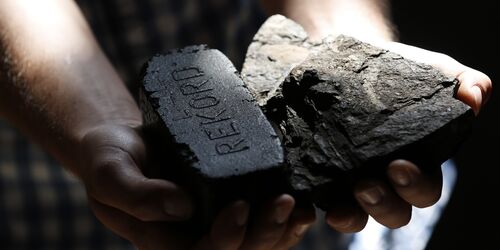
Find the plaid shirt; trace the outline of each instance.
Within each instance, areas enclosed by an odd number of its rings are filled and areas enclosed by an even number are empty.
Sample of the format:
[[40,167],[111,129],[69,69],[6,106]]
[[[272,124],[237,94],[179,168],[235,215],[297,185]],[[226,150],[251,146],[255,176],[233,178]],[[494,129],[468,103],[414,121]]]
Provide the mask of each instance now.
[[[170,0],[77,0],[103,49],[133,93],[135,92],[134,83],[144,62],[154,54],[174,48],[195,44],[206,44],[223,52],[233,61],[237,68],[241,68],[248,45],[265,17],[254,0],[186,0],[180,1]],[[87,206],[85,191],[80,183],[65,172],[61,166],[42,151],[17,133],[14,129],[0,121],[0,249],[8,250],[61,249],[134,249],[130,244],[109,231],[98,222]],[[397,233],[404,234],[404,230],[392,231],[379,227],[373,221],[369,223],[370,232],[356,235],[347,235],[335,234],[321,219],[309,232],[297,250],[314,249],[422,249],[422,247],[411,248],[399,247],[388,242],[397,242]],[[426,228],[435,223],[435,213],[432,221],[418,227]],[[427,239],[420,238],[424,248]]]

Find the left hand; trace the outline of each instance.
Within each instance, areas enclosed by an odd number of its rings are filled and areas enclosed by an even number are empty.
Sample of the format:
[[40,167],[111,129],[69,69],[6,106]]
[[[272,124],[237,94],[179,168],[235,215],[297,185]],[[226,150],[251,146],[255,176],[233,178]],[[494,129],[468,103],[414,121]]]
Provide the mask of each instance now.
[[[423,208],[434,204],[440,199],[442,184],[442,174],[439,168],[433,173],[423,173],[417,165],[405,160],[395,160],[387,167],[386,172],[389,182],[376,179],[363,180],[358,182],[352,192],[358,204],[347,205],[330,210],[327,214],[327,222],[335,229],[341,232],[356,232],[362,230],[367,223],[368,215],[372,216],[376,221],[390,228],[396,228],[406,225],[410,220],[412,206]],[[431,65],[437,68],[447,75],[458,79],[460,83],[457,98],[471,107],[476,115],[489,98],[492,90],[492,84],[490,78],[483,73],[460,63],[447,55],[395,42],[382,42],[375,45],[399,54],[408,59]]]
[[[464,65],[446,55],[399,43],[393,41],[395,34],[389,18],[391,0],[368,0],[360,1],[338,0],[311,0],[307,1],[293,0],[267,0],[261,2],[269,14],[280,13],[301,24],[312,39],[317,40],[327,36],[344,34],[386,49],[399,54],[406,58],[431,65],[439,69],[448,76],[457,78],[461,83],[456,97],[470,106],[477,115],[488,99],[492,90],[491,80],[485,74]],[[408,223],[411,217],[411,207],[427,207],[432,205],[440,199],[442,184],[442,173],[438,167],[434,173],[423,173],[419,167],[409,161],[401,160],[395,160],[386,168],[387,182],[381,178],[363,179],[356,183],[352,194],[356,200],[354,204],[347,202],[337,202],[338,206],[327,213],[327,222],[335,229],[341,232],[356,232],[362,230],[366,224],[369,215],[381,224],[391,228],[398,228]]]

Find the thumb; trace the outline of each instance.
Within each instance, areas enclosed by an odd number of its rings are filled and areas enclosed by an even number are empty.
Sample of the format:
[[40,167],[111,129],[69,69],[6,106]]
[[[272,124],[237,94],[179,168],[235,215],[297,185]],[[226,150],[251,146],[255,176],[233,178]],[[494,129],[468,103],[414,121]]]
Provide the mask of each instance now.
[[399,54],[409,59],[434,66],[440,70],[446,75],[457,78],[460,85],[457,94],[457,98],[472,108],[476,115],[478,114],[481,108],[490,97],[492,90],[492,83],[489,77],[480,71],[473,69],[464,65],[447,55],[422,49],[417,47],[394,42],[388,42],[390,43],[378,44],[378,45],[384,48]]
[[490,96],[492,91],[492,83],[490,78],[483,73],[473,69],[465,67],[464,71],[457,76],[460,85],[457,94],[457,98],[462,101],[468,105],[472,108],[476,115],[478,114],[482,106],[486,103]]
[[103,204],[120,210],[143,221],[184,220],[190,217],[193,209],[190,197],[182,188],[174,183],[164,180],[147,178],[141,171],[140,165],[145,154],[145,148],[143,140],[132,128],[115,126],[103,126],[90,132],[82,139],[82,165],[80,169],[80,176],[86,187],[89,196]]

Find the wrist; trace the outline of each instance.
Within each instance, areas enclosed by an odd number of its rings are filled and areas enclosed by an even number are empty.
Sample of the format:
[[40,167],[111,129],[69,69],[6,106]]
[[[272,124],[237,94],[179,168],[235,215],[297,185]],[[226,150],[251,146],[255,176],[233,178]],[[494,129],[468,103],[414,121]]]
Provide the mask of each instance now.
[[[134,101],[133,103],[121,103],[122,107],[118,107],[115,109],[110,109],[98,110],[99,113],[94,116],[82,116],[78,118],[81,122],[77,127],[67,132],[71,133],[63,140],[69,140],[69,145],[72,146],[70,150],[71,151],[61,155],[61,161],[67,168],[69,170],[79,178],[82,178],[82,168],[86,167],[81,165],[90,156],[82,147],[87,136],[94,134],[95,131],[110,130],[112,131],[116,128],[121,128],[126,127],[132,129],[139,128],[142,124],[142,117]],[[64,151],[65,150],[60,148],[55,150],[56,154]],[[106,137],[101,140],[107,141]]]
[[[20,57],[15,57],[16,64],[7,69],[8,71],[0,73],[0,82],[5,84],[0,87],[0,114],[29,137],[38,143],[69,170],[75,174],[80,157],[80,146],[85,135],[99,127],[111,125],[122,125],[130,127],[139,127],[142,122],[142,116],[138,106],[109,62],[101,52],[84,55],[67,53],[65,58],[70,58],[71,63],[67,63],[58,54],[48,53],[42,57],[31,56],[29,63]],[[23,75],[18,74],[22,69]]]
[[274,1],[262,1],[262,4],[269,14],[282,14],[302,25],[311,38],[315,40],[320,40],[328,36],[336,36],[341,34],[351,36],[364,41],[376,43],[392,41],[396,40],[396,32],[390,20],[389,9],[389,5],[387,0],[314,0],[307,1],[295,0],[276,0]]

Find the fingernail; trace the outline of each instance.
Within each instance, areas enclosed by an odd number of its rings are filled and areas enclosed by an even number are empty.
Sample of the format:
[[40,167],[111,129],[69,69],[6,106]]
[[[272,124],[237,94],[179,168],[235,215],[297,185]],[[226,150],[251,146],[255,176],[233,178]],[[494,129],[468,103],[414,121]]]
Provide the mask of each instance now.
[[278,224],[282,224],[286,222],[291,212],[291,207],[286,205],[287,204],[280,204],[275,207],[274,215],[275,221]]
[[241,227],[241,226],[245,226],[247,224],[249,215],[249,207],[245,202],[241,201],[235,205],[235,211],[237,212],[236,217],[236,224]]
[[191,212],[189,205],[184,202],[172,202],[171,200],[164,203],[164,210],[166,214],[173,217],[182,218],[187,218],[190,216]]
[[412,182],[411,177],[407,171],[403,170],[399,170],[397,171],[390,171],[389,173],[390,177],[394,183],[400,186],[405,187],[409,186],[411,183]]
[[362,201],[370,205],[376,205],[382,200],[383,194],[382,190],[378,187],[372,187],[360,193],[358,196]]
[[302,237],[305,233],[309,227],[309,225],[302,225],[300,226],[299,226],[295,232],[295,235],[298,237]]
[[481,89],[477,86],[472,86],[471,90],[474,97],[474,105],[473,109],[476,115],[478,114],[481,108],[482,104],[482,93]]

